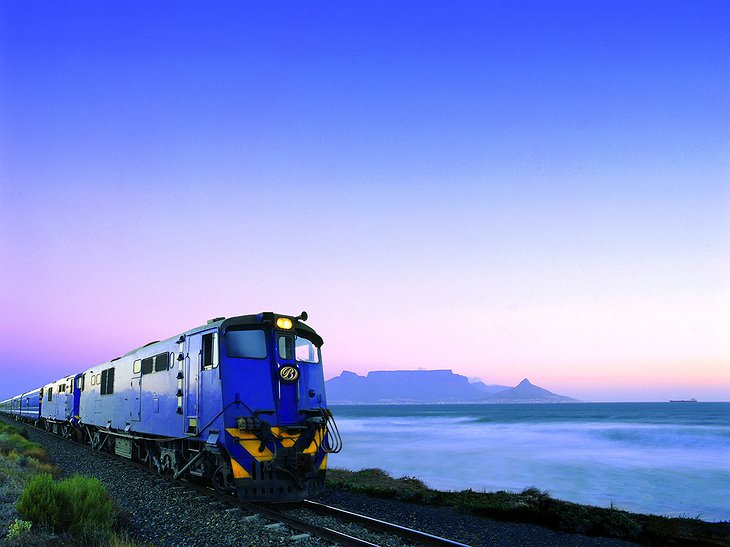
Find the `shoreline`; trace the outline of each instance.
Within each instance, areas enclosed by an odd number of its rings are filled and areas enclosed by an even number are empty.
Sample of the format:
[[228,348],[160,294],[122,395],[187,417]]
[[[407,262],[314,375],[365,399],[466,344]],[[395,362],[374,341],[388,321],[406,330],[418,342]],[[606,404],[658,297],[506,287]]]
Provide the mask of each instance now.
[[365,469],[354,471],[331,467],[328,471],[327,486],[336,489],[375,497],[412,503],[419,505],[454,508],[458,511],[500,521],[543,526],[559,532],[616,539],[643,544],[725,546],[730,545],[730,521],[710,522],[693,518],[671,517],[633,513],[612,507],[606,508],[579,504],[556,499],[535,488],[529,488],[518,493],[502,491],[492,492],[477,492],[472,490],[444,491],[431,489],[416,477],[394,478],[381,469]]

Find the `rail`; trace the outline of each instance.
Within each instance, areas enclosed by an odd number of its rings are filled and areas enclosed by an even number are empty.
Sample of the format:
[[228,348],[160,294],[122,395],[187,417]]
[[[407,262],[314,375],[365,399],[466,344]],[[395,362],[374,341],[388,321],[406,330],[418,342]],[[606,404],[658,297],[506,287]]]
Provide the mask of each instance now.
[[[293,529],[345,547],[378,547],[379,544],[364,540],[332,528],[314,523],[286,514],[286,509],[305,509],[316,514],[329,516],[349,524],[354,524],[375,532],[398,537],[409,542],[428,547],[469,547],[468,545],[392,523],[309,500],[283,505],[284,509],[278,510],[272,506],[243,502],[233,495],[219,492],[210,487],[185,479],[156,473],[147,465],[107,452],[98,451],[86,443],[75,443],[76,446],[83,447],[113,462],[131,466],[152,474],[156,479],[165,481],[173,485],[180,485],[231,506],[242,508],[251,513],[260,515],[270,520],[280,522]],[[25,422],[23,423],[41,432],[63,440],[68,440]]]

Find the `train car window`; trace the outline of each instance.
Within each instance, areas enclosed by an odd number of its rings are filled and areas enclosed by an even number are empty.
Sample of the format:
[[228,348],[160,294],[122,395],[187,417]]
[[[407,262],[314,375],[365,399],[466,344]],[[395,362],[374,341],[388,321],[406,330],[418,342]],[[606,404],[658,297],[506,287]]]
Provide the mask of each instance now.
[[159,354],[155,356],[155,363],[154,368],[155,372],[163,371],[168,370],[169,366],[169,355],[166,351],[166,353]]
[[136,374],[140,373],[141,371],[141,360],[137,359],[139,360],[135,360],[133,364],[133,373]]
[[279,357],[284,360],[290,360],[292,357],[293,350],[292,337],[290,336],[278,336],[278,347]]
[[320,356],[319,349],[308,339],[297,336],[295,339],[295,353],[297,361],[308,363],[320,363]]
[[113,394],[114,376],[115,369],[111,368],[105,370],[101,372],[101,395]]
[[217,355],[216,338],[215,333],[204,334],[202,338],[202,366],[203,370],[208,370],[217,367]]
[[100,373],[97,373],[95,378],[96,384],[100,384]]
[[149,374],[153,372],[154,358],[155,357],[148,357],[150,358],[143,359],[141,362],[141,372],[144,376],[144,374]]
[[84,378],[83,374],[82,376],[79,376],[76,380],[76,389],[82,391],[83,391]]
[[52,394],[53,388],[51,387],[48,388],[47,397],[47,401],[52,401]]
[[228,330],[224,336],[224,341],[226,354],[230,357],[263,359],[267,357],[266,338],[263,330]]

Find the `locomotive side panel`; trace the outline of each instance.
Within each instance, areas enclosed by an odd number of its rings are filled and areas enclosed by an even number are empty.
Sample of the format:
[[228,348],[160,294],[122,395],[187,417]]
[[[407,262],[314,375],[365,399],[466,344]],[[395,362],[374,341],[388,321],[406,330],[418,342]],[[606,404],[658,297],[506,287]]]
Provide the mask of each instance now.
[[21,417],[21,413],[22,395],[18,395],[12,398],[12,415],[16,417]]
[[35,421],[39,420],[40,416],[40,389],[36,389],[22,394],[21,412],[20,414],[23,418]]
[[127,356],[132,365],[124,370],[126,385],[131,386],[125,402],[126,414],[132,431],[142,434],[174,437],[179,436],[183,421],[181,414],[177,413],[176,346],[171,339],[145,347]]
[[105,428],[111,425],[111,417],[113,413],[114,397],[107,393],[109,384],[109,374],[107,371],[113,368],[112,362],[107,362],[89,369],[84,373],[83,390],[80,399],[80,421],[82,424]]
[[55,416],[55,409],[58,403],[54,399],[57,395],[55,382],[47,384],[42,387],[41,406],[41,417],[44,419],[50,419]]

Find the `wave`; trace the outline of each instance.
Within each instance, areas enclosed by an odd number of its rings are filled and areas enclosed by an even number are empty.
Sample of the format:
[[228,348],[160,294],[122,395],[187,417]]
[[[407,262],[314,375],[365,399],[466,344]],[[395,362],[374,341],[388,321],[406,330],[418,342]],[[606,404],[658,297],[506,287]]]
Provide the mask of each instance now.
[[699,426],[694,427],[680,426],[638,426],[615,425],[591,429],[592,437],[627,446],[654,448],[658,447],[691,449],[698,448],[705,450],[713,448],[727,449],[730,453],[730,427],[721,427]]
[[345,443],[343,451],[330,459],[331,465],[353,469],[380,466],[396,476],[417,476],[436,489],[517,490],[535,486],[563,499],[602,506],[613,503],[623,509],[647,513],[697,515],[708,520],[730,520],[730,459],[730,425],[646,424],[607,420],[535,422],[483,421],[480,416],[449,412],[444,417],[433,413],[426,416],[400,415],[389,416],[338,416],[337,420]]

